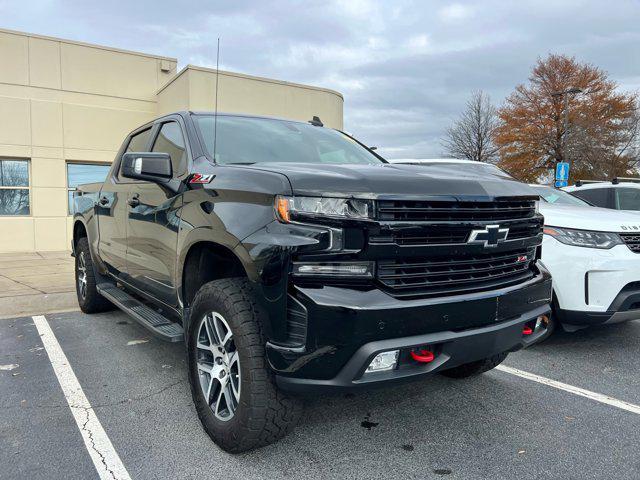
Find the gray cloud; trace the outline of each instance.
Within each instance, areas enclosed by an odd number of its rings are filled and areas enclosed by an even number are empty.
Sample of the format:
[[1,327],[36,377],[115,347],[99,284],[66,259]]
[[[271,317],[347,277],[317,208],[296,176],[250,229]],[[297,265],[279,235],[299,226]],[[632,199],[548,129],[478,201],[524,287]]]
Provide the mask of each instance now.
[[0,0],[2,27],[178,57],[181,62],[215,66],[215,43],[218,36],[222,38],[221,66],[226,69],[334,88],[345,94],[345,128],[390,157],[425,157],[441,155],[440,136],[462,107],[472,89],[484,89],[498,105],[518,83],[524,83],[535,60],[551,52],[568,54],[602,67],[626,90],[640,89],[640,30],[638,23],[640,4],[635,0],[609,2],[580,0],[550,1],[419,1],[399,0],[392,2],[367,0],[333,1],[286,0],[263,3],[253,0],[160,2],[156,0],[93,2],[74,0],[36,0],[31,2]]

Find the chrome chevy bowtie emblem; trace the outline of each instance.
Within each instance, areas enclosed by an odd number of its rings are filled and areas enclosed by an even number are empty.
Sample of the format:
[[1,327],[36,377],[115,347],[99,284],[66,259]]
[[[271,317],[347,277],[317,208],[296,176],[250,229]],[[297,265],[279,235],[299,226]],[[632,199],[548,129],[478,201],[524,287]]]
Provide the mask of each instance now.
[[501,242],[506,240],[509,230],[508,228],[500,228],[500,225],[488,225],[482,230],[472,230],[467,243],[472,244],[482,244],[485,248],[496,247]]

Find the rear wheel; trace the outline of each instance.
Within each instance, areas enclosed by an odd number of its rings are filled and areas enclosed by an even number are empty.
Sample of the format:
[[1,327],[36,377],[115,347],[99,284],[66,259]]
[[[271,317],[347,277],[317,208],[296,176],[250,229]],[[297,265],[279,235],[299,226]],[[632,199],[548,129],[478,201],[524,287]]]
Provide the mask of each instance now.
[[231,453],[239,453],[269,444],[284,436],[295,426],[302,410],[301,400],[289,397],[277,389],[265,355],[265,341],[261,328],[263,314],[254,300],[249,283],[246,279],[233,278],[209,282],[199,290],[193,302],[187,347],[189,376],[193,400],[204,429],[213,441],[224,450]]
[[445,376],[452,378],[465,378],[481,374],[490,370],[496,367],[504,361],[507,357],[508,353],[504,352],[482,360],[461,365],[441,372]]
[[88,239],[82,236],[77,242],[75,252],[75,267],[76,289],[78,301],[81,311],[85,313],[96,313],[111,309],[113,305],[105,298],[99,294],[96,288],[96,279],[94,267],[89,248]]

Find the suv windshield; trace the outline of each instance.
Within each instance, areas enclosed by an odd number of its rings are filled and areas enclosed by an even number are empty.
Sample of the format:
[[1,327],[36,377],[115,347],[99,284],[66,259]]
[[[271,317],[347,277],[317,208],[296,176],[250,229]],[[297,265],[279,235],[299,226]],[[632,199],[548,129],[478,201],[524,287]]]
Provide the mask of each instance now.
[[215,162],[221,164],[249,164],[271,162],[293,162],[331,164],[380,164],[384,162],[349,137],[335,130],[298,122],[272,119],[219,115],[217,119],[217,134],[215,134],[214,115],[194,115],[194,120],[210,156],[214,158],[214,135],[216,139],[215,154]]
[[531,187],[539,194],[542,200],[550,204],[580,206],[591,206],[590,204],[566,192],[549,187],[540,185],[532,185]]

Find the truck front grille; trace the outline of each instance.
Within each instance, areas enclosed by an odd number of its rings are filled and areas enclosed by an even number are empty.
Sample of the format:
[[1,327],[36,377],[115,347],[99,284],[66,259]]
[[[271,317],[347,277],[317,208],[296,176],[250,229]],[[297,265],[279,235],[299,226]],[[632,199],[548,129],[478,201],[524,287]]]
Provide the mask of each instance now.
[[640,253],[640,234],[620,234],[620,236],[625,243],[629,248],[629,249],[635,253]]
[[436,295],[441,296],[501,288],[528,280],[534,276],[533,263],[535,259],[535,248],[515,251],[451,257],[416,258],[399,260],[379,261],[377,265],[377,279],[396,296]]
[[[472,230],[483,227],[480,223],[462,223],[460,224],[437,224],[406,229],[399,229],[395,231],[391,228],[369,237],[369,244],[378,244],[393,243],[399,245],[432,245],[463,244],[467,241]],[[542,219],[538,217],[520,220],[497,221],[501,226],[509,228],[508,240],[524,239],[534,237],[542,233]]]
[[498,221],[531,218],[535,216],[535,202],[528,200],[472,201],[423,201],[401,200],[380,200],[377,207],[377,218],[381,221],[407,221],[411,222],[420,221],[447,221],[460,222],[481,220],[486,221]]

